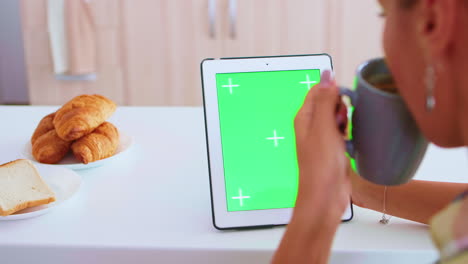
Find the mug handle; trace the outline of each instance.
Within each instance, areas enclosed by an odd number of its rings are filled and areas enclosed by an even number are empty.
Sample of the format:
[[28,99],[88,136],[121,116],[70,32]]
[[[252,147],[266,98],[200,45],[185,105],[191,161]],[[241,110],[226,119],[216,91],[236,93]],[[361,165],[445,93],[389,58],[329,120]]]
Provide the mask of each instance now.
[[[357,93],[354,91],[350,89],[343,87],[339,87],[339,92],[341,96],[348,96],[350,99],[352,105],[355,106],[356,106],[357,100]],[[346,146],[346,150],[349,155],[353,158],[355,158],[355,151],[354,144],[352,140],[346,140],[345,142]]]

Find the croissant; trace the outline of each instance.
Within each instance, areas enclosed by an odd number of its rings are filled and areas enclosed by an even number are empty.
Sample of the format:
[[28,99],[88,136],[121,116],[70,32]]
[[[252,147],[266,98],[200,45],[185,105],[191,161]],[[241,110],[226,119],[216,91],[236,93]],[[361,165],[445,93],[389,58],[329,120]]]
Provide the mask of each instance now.
[[65,141],[59,137],[54,129],[53,129],[38,137],[34,142],[32,146],[32,153],[35,159],[41,163],[54,164],[58,162],[67,154],[70,149],[71,142]]
[[52,113],[42,118],[34,132],[31,138],[31,144],[35,144],[34,143],[36,140],[38,138],[49,131],[54,129],[53,121],[55,114],[56,113]]
[[83,137],[72,143],[71,148],[76,158],[81,162],[85,164],[106,158],[114,155],[116,151],[119,144],[119,134],[117,128],[109,122],[105,122],[97,128],[90,134]]
[[61,107],[56,113],[53,122],[58,135],[61,139],[68,141],[73,141],[91,133],[95,129],[99,126],[109,117],[113,114],[116,108],[116,104],[106,97],[99,95],[81,95],[74,98]]

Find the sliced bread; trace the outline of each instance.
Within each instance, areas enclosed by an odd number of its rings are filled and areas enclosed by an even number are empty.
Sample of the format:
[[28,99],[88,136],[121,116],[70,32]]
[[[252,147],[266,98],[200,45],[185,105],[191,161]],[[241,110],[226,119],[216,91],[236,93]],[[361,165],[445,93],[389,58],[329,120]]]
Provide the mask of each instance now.
[[0,216],[7,216],[23,209],[31,207],[50,203],[55,201],[55,195],[51,189],[42,178],[37,170],[31,161],[22,159],[20,159],[1,165],[0,166]]

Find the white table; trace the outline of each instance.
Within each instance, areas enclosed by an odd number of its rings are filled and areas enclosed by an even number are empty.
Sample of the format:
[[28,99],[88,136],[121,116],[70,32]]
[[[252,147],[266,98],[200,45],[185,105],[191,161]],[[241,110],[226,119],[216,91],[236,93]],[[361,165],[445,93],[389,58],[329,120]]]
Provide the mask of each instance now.
[[[55,210],[40,217],[20,221],[0,222],[0,258],[2,263],[185,263],[268,263],[284,232],[284,227],[258,230],[238,231],[218,231],[212,227],[203,117],[203,110],[197,108],[120,107],[111,119],[121,130],[135,138],[136,143],[122,158],[106,166],[79,172],[83,179],[83,184],[78,194]],[[437,258],[437,253],[433,247],[426,226],[400,219],[393,218],[388,226],[378,224],[381,214],[355,207],[355,218],[349,223],[341,224],[333,246],[331,263],[430,263]],[[57,107],[34,107],[0,106],[1,127],[0,134],[0,164],[21,157],[22,150],[39,120],[48,113],[54,111]],[[468,181],[465,149],[444,150],[431,146],[417,177],[435,180],[445,178],[451,181]]]

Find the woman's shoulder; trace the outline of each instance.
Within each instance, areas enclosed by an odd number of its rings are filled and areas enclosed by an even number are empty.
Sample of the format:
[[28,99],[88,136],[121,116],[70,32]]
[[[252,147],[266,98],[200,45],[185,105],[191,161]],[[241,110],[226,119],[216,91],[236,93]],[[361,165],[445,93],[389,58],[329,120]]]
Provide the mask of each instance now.
[[436,263],[451,264],[468,263],[468,236],[464,236],[455,238],[454,232],[457,218],[461,216],[460,211],[466,209],[466,203],[468,203],[468,192],[465,192],[461,195],[445,208],[433,217],[430,222],[431,228],[431,233],[435,246],[439,249],[441,257],[440,261]]

